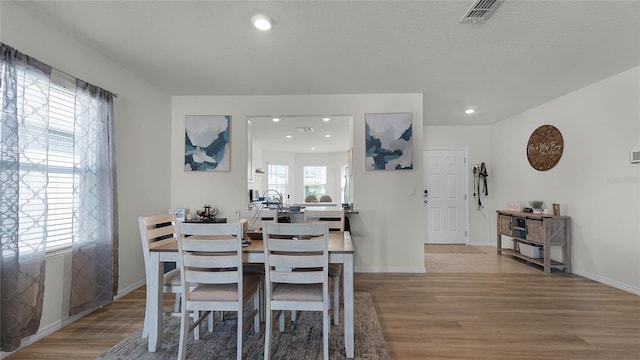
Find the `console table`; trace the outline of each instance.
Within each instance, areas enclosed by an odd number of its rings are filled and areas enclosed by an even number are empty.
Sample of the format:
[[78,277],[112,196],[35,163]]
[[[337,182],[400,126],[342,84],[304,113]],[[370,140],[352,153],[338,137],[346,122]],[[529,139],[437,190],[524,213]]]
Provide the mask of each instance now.
[[[522,259],[542,267],[546,273],[550,273],[554,268],[570,273],[571,269],[571,218],[567,216],[554,216],[505,210],[497,210],[497,254],[502,255],[507,255]],[[550,254],[551,246],[562,246],[563,261],[552,260]],[[502,248],[502,235],[511,237],[513,241],[512,248]]]

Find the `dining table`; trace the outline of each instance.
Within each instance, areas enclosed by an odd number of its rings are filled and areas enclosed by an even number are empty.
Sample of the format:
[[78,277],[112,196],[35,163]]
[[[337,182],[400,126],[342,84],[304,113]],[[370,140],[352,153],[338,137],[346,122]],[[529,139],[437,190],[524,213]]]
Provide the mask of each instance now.
[[[149,245],[151,265],[146,276],[147,293],[146,300],[145,323],[149,325],[148,340],[148,352],[155,352],[159,347],[163,329],[163,278],[164,262],[176,263],[179,257],[177,240],[172,238],[158,241]],[[329,262],[343,264],[343,295],[344,317],[344,337],[346,358],[354,358],[354,298],[353,259],[354,251],[351,236],[349,231],[342,232],[330,232],[328,249],[329,253]],[[252,239],[249,246],[243,247],[243,260],[247,263],[264,263],[265,256],[262,240]]]

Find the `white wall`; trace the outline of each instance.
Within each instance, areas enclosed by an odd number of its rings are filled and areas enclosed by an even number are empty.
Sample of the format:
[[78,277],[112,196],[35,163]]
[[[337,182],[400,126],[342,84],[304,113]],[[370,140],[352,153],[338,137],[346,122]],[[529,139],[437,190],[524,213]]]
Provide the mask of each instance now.
[[[246,186],[247,132],[247,118],[259,114],[277,113],[283,116],[295,114],[301,116],[323,113],[351,114],[354,118],[353,174],[354,190],[353,196],[354,208],[360,212],[351,218],[352,235],[356,252],[355,259],[356,271],[424,272],[422,209],[422,151],[414,151],[414,169],[402,171],[364,171],[364,113],[412,112],[413,116],[414,149],[422,149],[422,94],[380,94],[374,95],[220,96],[173,96],[172,104],[171,205],[197,209],[206,201],[219,208],[221,216],[233,218],[236,210],[246,204]],[[184,171],[184,117],[190,114],[232,115],[231,171],[198,173]]]
[[[115,135],[119,212],[119,287],[120,293],[132,290],[144,282],[144,266],[137,223],[137,216],[167,211],[169,207],[169,168],[166,161],[169,157],[170,121],[170,98],[126,69],[103,56],[95,49],[53,26],[45,20],[34,16],[17,4],[10,2],[2,2],[0,16],[0,41],[65,72],[118,94],[115,104]],[[39,336],[58,329],[68,316],[68,303],[63,299],[69,296],[69,269],[70,255],[54,256],[47,259],[45,282],[44,307]]]
[[[495,206],[502,208],[510,201],[519,201],[526,205],[531,199],[543,199],[546,205],[559,202],[562,214],[571,216],[573,224],[573,273],[639,294],[640,288],[640,164],[630,164],[628,151],[640,148],[640,66],[632,69],[579,90],[491,126],[491,164]],[[564,140],[564,152],[557,166],[545,172],[537,171],[529,165],[526,155],[526,145],[531,134],[537,127],[546,124],[554,125],[561,132]],[[495,226],[491,230],[495,238]],[[495,213],[491,221],[495,224]]]
[[[468,242],[472,245],[485,245],[496,244],[491,232],[495,227],[492,221],[495,210],[494,200],[495,196],[495,189],[493,180],[491,154],[491,145],[492,139],[490,126],[425,126],[424,131],[424,150],[443,150],[466,149],[468,157],[467,161],[468,181],[467,191],[469,220],[469,229]],[[474,198],[472,164],[485,162],[489,176],[487,177],[489,197],[482,197],[482,208],[478,207],[477,198]]]

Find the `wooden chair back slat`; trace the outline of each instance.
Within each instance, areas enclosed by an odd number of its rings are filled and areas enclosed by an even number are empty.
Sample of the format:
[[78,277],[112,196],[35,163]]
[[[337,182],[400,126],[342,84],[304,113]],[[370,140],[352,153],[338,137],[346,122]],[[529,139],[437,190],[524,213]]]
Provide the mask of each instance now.
[[321,210],[305,209],[305,223],[311,223],[324,222],[328,224],[331,231],[344,231],[344,227],[345,217],[343,210]]

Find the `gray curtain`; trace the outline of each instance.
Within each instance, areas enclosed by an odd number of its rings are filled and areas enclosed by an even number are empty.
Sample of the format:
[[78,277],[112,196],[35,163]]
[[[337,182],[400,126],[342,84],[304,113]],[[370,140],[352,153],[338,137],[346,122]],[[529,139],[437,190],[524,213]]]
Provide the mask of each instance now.
[[74,196],[81,201],[74,213],[74,232],[72,256],[72,275],[70,315],[105,304],[110,303],[117,292],[118,274],[118,262],[117,200],[116,182],[113,115],[113,94],[77,79],[76,86],[76,106],[74,144],[74,157],[79,160],[74,169]]
[[[4,44],[0,43],[0,106],[2,110],[0,129],[0,351],[10,352],[18,348],[22,338],[36,333],[39,329],[43,302],[47,232],[47,222],[55,216],[49,216],[48,204],[56,197],[47,187],[56,182],[50,179],[61,172],[56,161],[56,132],[54,117],[49,118],[52,68]],[[73,132],[73,175],[72,256],[71,315],[111,302],[117,292],[118,272],[118,246],[115,157],[113,143],[113,94],[78,79],[77,83]]]
[[44,286],[47,203],[48,133],[48,106],[50,67],[11,48],[0,42],[0,87],[2,96],[0,100],[2,111],[0,122],[0,330],[0,350],[9,352],[18,348],[23,337],[35,334],[39,328],[42,311]]

